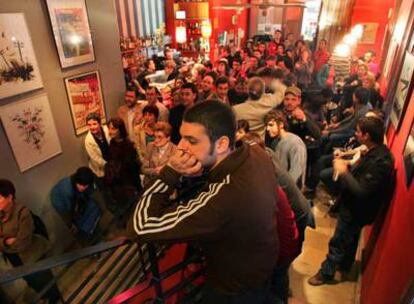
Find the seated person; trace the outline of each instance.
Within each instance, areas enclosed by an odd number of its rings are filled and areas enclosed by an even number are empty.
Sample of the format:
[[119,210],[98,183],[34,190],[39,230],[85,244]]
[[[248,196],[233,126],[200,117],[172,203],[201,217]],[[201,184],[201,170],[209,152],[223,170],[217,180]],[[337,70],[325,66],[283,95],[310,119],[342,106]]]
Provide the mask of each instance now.
[[87,167],[81,167],[72,175],[62,179],[51,189],[51,201],[53,206],[73,233],[78,237],[82,243],[93,243],[95,240],[98,224],[101,217],[101,211],[94,199],[92,198],[92,194],[94,191],[94,173]]
[[285,130],[285,126],[287,125],[286,119],[282,111],[272,110],[265,116],[266,130],[270,138],[275,139],[276,144],[274,148],[276,154],[280,161],[282,167],[289,172],[294,181],[300,188],[304,185],[304,181],[306,173],[307,154],[306,147],[304,143],[299,136],[296,135]]
[[170,140],[172,128],[168,123],[164,122],[159,122],[155,124],[154,141],[149,144],[146,149],[145,157],[143,161],[142,171],[145,176],[144,181],[144,186],[146,186],[156,179],[160,171],[167,163],[170,157],[175,153],[176,147]]
[[[28,208],[15,201],[16,195],[15,187],[11,181],[4,179],[0,179],[0,251],[5,259],[14,267],[22,266],[22,265],[35,262],[44,256],[47,252],[49,246],[47,238],[39,234],[35,233],[35,226],[31,212]],[[54,279],[51,270],[47,270],[28,275],[23,277],[27,284],[37,292],[41,292],[46,285]],[[55,283],[51,287],[41,298],[49,303],[59,303],[61,295]]]

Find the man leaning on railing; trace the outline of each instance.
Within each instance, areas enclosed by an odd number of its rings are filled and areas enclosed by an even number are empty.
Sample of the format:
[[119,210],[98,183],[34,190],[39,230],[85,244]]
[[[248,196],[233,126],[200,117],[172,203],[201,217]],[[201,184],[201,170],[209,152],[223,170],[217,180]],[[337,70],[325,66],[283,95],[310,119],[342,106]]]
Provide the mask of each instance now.
[[186,112],[180,129],[181,139],[177,151],[161,171],[158,179],[147,187],[137,205],[128,230],[139,242],[164,241],[199,241],[208,262],[206,268],[207,278],[203,296],[203,303],[264,303],[269,294],[269,280],[277,259],[278,241],[276,234],[275,210],[277,201],[276,188],[277,184],[271,161],[263,149],[245,144],[235,146],[235,137],[236,123],[234,114],[230,107],[216,100],[210,100],[195,105]]

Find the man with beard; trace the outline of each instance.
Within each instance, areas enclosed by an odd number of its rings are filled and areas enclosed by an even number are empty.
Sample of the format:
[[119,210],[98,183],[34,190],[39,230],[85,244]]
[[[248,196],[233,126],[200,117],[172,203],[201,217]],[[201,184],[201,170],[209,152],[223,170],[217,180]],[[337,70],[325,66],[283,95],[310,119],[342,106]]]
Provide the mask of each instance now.
[[[217,100],[210,100],[195,105],[186,111],[180,131],[182,137],[177,151],[161,171],[158,179],[146,189],[137,206],[128,230],[141,242],[156,241],[197,241],[201,246],[206,257],[206,268],[207,278],[202,303],[266,303],[269,291],[269,280],[277,258],[278,242],[276,231],[276,206],[278,198],[276,192],[277,182],[271,160],[263,149],[245,144],[235,146],[236,119],[230,107]],[[168,198],[182,187],[182,177],[191,177],[203,175],[204,184],[191,197],[183,198],[179,196],[174,202]]]
[[276,81],[273,86],[273,94],[265,94],[265,83],[260,77],[252,77],[248,83],[248,93],[249,97],[246,102],[234,106],[233,109],[235,112],[237,120],[243,119],[248,121],[250,126],[250,131],[258,134],[263,140],[265,133],[265,128],[264,117],[268,112],[279,105],[283,100],[285,86],[280,81]]

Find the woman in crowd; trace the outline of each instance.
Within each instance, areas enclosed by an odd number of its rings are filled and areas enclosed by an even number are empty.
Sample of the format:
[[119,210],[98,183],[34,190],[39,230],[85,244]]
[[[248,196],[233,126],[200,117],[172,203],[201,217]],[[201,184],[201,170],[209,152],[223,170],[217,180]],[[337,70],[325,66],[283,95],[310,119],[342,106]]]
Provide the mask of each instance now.
[[148,144],[146,148],[145,158],[143,160],[142,172],[143,172],[145,176],[144,181],[144,185],[150,184],[158,175],[160,171],[167,163],[169,159],[176,151],[176,147],[170,140],[172,129],[171,125],[165,122],[156,122],[154,130],[154,141]]
[[126,129],[123,120],[118,118],[113,118],[108,122],[109,134],[111,138],[109,149],[108,161],[105,167],[105,183],[109,190],[112,198],[112,203],[109,207],[111,211],[115,213],[121,220],[123,215],[127,212],[139,194],[142,188],[140,178],[141,163],[134,145],[128,138]]
[[312,82],[312,78],[313,68],[314,67],[313,62],[310,57],[309,55],[309,51],[307,49],[303,49],[300,54],[300,58],[299,59],[296,63],[294,68],[294,72],[297,78],[297,83],[299,87],[303,90],[307,90]]

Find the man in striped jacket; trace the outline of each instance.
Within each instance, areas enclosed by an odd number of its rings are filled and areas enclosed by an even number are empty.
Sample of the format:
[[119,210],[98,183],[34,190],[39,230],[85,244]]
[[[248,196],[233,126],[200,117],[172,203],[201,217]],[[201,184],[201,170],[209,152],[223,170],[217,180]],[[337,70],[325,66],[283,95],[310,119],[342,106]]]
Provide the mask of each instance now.
[[[218,101],[211,100],[197,104],[185,112],[180,132],[182,137],[177,150],[168,163],[161,171],[158,179],[146,189],[137,205],[129,229],[141,241],[198,241],[202,246],[207,262],[207,278],[203,303],[264,303],[268,294],[269,279],[278,256],[278,242],[276,228],[277,181],[271,161],[263,149],[245,144],[235,147],[235,136],[236,124],[234,115],[230,107]],[[201,176],[204,172],[206,183],[189,197],[170,200],[171,195],[182,186],[183,177]]]

